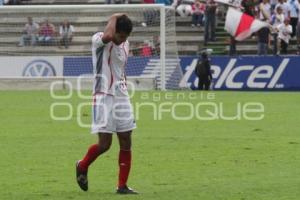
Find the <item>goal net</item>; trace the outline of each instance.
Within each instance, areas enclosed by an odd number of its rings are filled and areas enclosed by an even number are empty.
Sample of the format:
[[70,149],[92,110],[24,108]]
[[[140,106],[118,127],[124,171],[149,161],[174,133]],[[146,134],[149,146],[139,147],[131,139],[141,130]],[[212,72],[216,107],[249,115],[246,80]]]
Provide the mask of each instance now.
[[[130,53],[126,70],[127,76],[144,77],[155,77],[158,89],[176,89],[182,76],[182,72],[178,56],[176,37],[175,12],[172,8],[161,5],[150,4],[126,5],[70,5],[26,6],[8,6],[0,7],[0,32],[1,36],[0,43],[0,57],[23,56],[48,57],[55,56],[63,56],[63,76],[78,76],[92,73],[91,48],[91,38],[94,33],[98,31],[104,31],[104,28],[110,16],[114,13],[125,13],[130,17],[133,22],[133,31],[129,38],[130,48]],[[73,38],[68,38],[67,34],[71,29],[62,28],[61,25],[68,22],[74,27]],[[28,23],[31,17],[33,22],[40,27],[26,28],[24,24]],[[34,32],[29,35],[28,32]]]

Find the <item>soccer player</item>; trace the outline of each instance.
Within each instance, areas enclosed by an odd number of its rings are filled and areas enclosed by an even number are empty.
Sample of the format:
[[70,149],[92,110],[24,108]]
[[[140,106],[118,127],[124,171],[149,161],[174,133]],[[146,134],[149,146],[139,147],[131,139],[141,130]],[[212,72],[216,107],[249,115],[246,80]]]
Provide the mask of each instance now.
[[93,64],[95,76],[93,92],[93,112],[92,133],[98,134],[98,143],[90,146],[86,154],[82,160],[77,161],[76,166],[76,172],[77,182],[82,190],[88,191],[88,180],[87,173],[89,167],[96,158],[107,151],[111,147],[113,133],[116,133],[118,138],[120,147],[119,156],[119,178],[116,192],[119,194],[137,194],[137,192],[127,186],[127,181],[131,166],[131,136],[132,130],[136,128],[135,121],[133,117],[133,113],[128,94],[126,85],[125,68],[127,61],[129,50],[129,44],[127,39],[132,30],[132,22],[127,15],[118,13],[111,16],[103,32],[99,32],[93,35],[92,40],[92,48]]

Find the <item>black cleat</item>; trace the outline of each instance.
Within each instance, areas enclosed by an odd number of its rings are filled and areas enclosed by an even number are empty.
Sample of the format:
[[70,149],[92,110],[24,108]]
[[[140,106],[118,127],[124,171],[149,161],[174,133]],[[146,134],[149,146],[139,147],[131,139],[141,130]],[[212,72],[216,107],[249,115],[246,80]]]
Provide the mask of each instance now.
[[83,191],[87,191],[88,189],[88,183],[87,172],[88,171],[84,172],[79,169],[79,165],[80,161],[77,161],[76,164],[76,179],[79,186]]
[[133,190],[134,189],[130,188],[126,185],[122,187],[118,187],[116,191],[117,194],[138,194],[138,192]]

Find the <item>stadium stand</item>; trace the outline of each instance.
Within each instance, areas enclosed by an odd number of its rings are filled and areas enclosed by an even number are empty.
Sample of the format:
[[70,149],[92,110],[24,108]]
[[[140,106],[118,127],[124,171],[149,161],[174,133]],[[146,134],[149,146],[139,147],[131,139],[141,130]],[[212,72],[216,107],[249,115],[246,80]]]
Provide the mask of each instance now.
[[[228,33],[224,30],[225,19],[225,15],[224,17],[218,18],[218,21],[216,31],[216,41],[212,42],[213,41],[209,41],[207,47],[213,49],[214,49],[214,54],[221,55],[228,55],[229,53],[229,49],[230,37]],[[257,38],[254,34],[253,36],[243,41],[237,42],[236,46],[238,55],[257,55]],[[290,42],[288,49],[288,54],[296,54],[297,50],[297,42],[296,38],[292,38]],[[271,36],[271,46],[267,53],[270,55],[272,55],[273,38]]]
[[[99,30],[103,30],[107,19],[101,16],[101,13],[92,13],[86,12],[74,13],[61,13],[56,11],[54,16],[46,16],[41,17],[40,13],[28,12],[26,17],[23,13],[13,12],[2,10],[0,14],[1,19],[0,24],[0,45],[3,47],[0,54],[5,55],[5,54],[14,55],[20,54],[24,55],[29,54],[33,54],[38,55],[48,53],[48,55],[90,55],[90,43],[92,34]],[[60,49],[56,46],[42,47],[38,46],[34,47],[16,47],[22,32],[27,16],[31,16],[37,22],[42,22],[45,17],[48,17],[51,22],[58,28],[63,19],[67,18],[75,26],[76,34],[69,49],[68,50]],[[199,48],[199,44],[203,37],[201,33],[201,29],[190,27],[191,18],[177,18],[178,27],[177,28],[177,41],[180,46],[179,50],[181,54],[195,54]],[[140,22],[144,20],[143,19],[137,19],[135,28],[131,38],[130,37],[131,46],[136,46],[151,36],[144,29]],[[141,36],[134,36],[138,32],[142,32]]]
[[[44,5],[55,4],[59,5],[60,4],[64,5],[81,4],[105,4],[105,0],[27,0],[27,4],[36,5]],[[141,0],[129,0],[130,3],[132,3],[136,4],[141,3]]]
[[[56,46],[51,46],[47,48],[38,46],[34,47],[17,47],[21,33],[27,17],[19,13],[8,13],[4,11],[0,11],[0,46],[6,48],[1,48],[0,55],[16,55],[20,53],[23,55],[38,55],[47,53],[49,55],[90,55],[90,38],[93,33],[99,30],[103,30],[107,20],[103,18],[97,13],[93,14],[83,12],[79,13],[62,13],[56,12],[54,16],[49,16],[50,19],[58,29],[59,24],[66,18],[76,27],[76,35],[73,40],[72,44],[69,49],[60,49]],[[191,27],[191,17],[183,18],[176,16],[176,29],[178,49],[180,55],[194,55],[198,54],[199,49],[206,47],[214,49],[214,54],[221,55],[227,55],[229,51],[229,35],[223,30],[225,17],[218,18],[216,33],[216,41],[212,42],[209,42],[207,46],[204,46],[203,41],[204,32],[203,27]],[[31,5],[64,4],[104,4],[106,0],[32,0],[28,0],[23,2]],[[237,50],[239,55],[248,54],[257,54],[257,39],[252,37],[242,42],[237,42]],[[141,19],[135,22],[135,27],[134,32],[130,40],[132,46],[137,46],[150,37],[140,24]],[[297,47],[297,43],[295,39],[290,41],[289,52],[291,54],[296,53]],[[27,15],[34,18],[36,22],[41,22],[43,21],[37,13],[32,12]],[[131,0],[130,3],[141,3],[141,0]],[[142,32],[141,36],[134,36],[136,32]]]

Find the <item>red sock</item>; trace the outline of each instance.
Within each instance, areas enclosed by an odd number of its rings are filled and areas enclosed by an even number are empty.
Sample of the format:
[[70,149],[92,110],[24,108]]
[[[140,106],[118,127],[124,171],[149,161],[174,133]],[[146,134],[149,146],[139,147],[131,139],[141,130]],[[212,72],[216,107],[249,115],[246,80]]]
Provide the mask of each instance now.
[[80,161],[80,165],[79,166],[81,170],[86,171],[87,171],[89,166],[100,154],[99,144],[95,144],[90,146],[87,153],[84,158]]
[[131,166],[131,151],[129,150],[120,150],[119,155],[119,180],[118,187],[122,187],[126,185],[128,178]]

